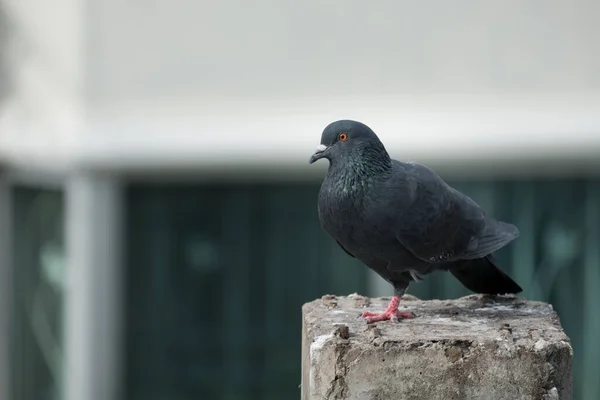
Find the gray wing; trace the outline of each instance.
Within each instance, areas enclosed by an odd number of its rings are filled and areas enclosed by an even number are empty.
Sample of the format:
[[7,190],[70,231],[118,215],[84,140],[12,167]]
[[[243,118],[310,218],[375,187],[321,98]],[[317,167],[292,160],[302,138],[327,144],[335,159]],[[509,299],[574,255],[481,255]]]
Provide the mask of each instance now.
[[396,239],[416,257],[428,262],[440,262],[480,258],[490,254],[504,246],[518,236],[518,229],[513,225],[497,221],[490,217],[470,198],[447,185],[436,173],[426,167],[416,164],[406,171],[416,183],[413,200],[408,208],[398,220]]

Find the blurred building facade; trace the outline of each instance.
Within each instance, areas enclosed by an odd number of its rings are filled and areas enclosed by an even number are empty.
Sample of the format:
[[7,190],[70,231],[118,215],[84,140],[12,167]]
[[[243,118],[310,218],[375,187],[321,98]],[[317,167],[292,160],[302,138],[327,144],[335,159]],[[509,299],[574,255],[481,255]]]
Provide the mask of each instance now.
[[[594,306],[600,303],[600,112],[599,5],[591,1],[558,2],[434,3],[333,1],[327,2],[239,2],[58,0],[54,2],[3,0],[0,31],[1,81],[0,111],[0,400],[289,399],[300,395],[300,304],[327,293],[390,295],[388,286],[336,247],[317,226],[316,197],[326,165],[306,164],[326,123],[343,118],[362,120],[377,132],[394,157],[425,162],[495,215],[520,226],[522,236],[498,257],[525,290],[525,297],[552,302],[574,344],[576,399],[594,399],[600,397],[600,321]],[[421,298],[455,297],[468,293],[448,276],[433,276],[409,290]]]

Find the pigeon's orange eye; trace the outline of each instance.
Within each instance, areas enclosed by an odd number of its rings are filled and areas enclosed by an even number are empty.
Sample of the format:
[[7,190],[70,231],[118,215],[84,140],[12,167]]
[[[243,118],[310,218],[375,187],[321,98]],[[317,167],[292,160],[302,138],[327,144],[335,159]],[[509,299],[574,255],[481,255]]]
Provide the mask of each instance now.
[[347,140],[348,138],[348,134],[346,132],[342,132],[338,135],[338,139],[343,142]]

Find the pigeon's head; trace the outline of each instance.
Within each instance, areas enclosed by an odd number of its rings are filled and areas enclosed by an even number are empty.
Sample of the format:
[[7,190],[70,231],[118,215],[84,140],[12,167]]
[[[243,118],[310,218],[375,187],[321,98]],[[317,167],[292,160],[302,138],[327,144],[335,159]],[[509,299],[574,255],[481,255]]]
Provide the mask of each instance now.
[[346,158],[351,154],[360,155],[366,150],[372,153],[375,149],[375,153],[380,152],[388,156],[382,144],[377,136],[369,127],[362,123],[350,120],[341,120],[330,123],[324,130],[321,137],[321,141],[314,154],[310,157],[309,162],[311,164],[324,157],[330,161]]

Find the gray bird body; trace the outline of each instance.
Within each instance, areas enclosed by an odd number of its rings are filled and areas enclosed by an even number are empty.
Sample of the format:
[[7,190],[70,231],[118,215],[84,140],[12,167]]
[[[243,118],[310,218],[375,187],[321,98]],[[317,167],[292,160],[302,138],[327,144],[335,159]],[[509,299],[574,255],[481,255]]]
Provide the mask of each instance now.
[[[469,289],[482,293],[516,293],[522,289],[495,265],[491,254],[518,237],[518,229],[513,225],[497,221],[485,213],[472,199],[449,186],[432,170],[422,165],[392,160],[375,134],[365,125],[352,121],[339,121],[329,125],[323,133],[322,146],[327,148],[323,157],[329,158],[330,165],[319,192],[318,205],[319,220],[323,228],[347,253],[361,261],[393,285],[397,293],[403,293],[411,282],[436,270],[450,271]],[[340,132],[345,132],[349,138],[343,142],[335,139]]]

